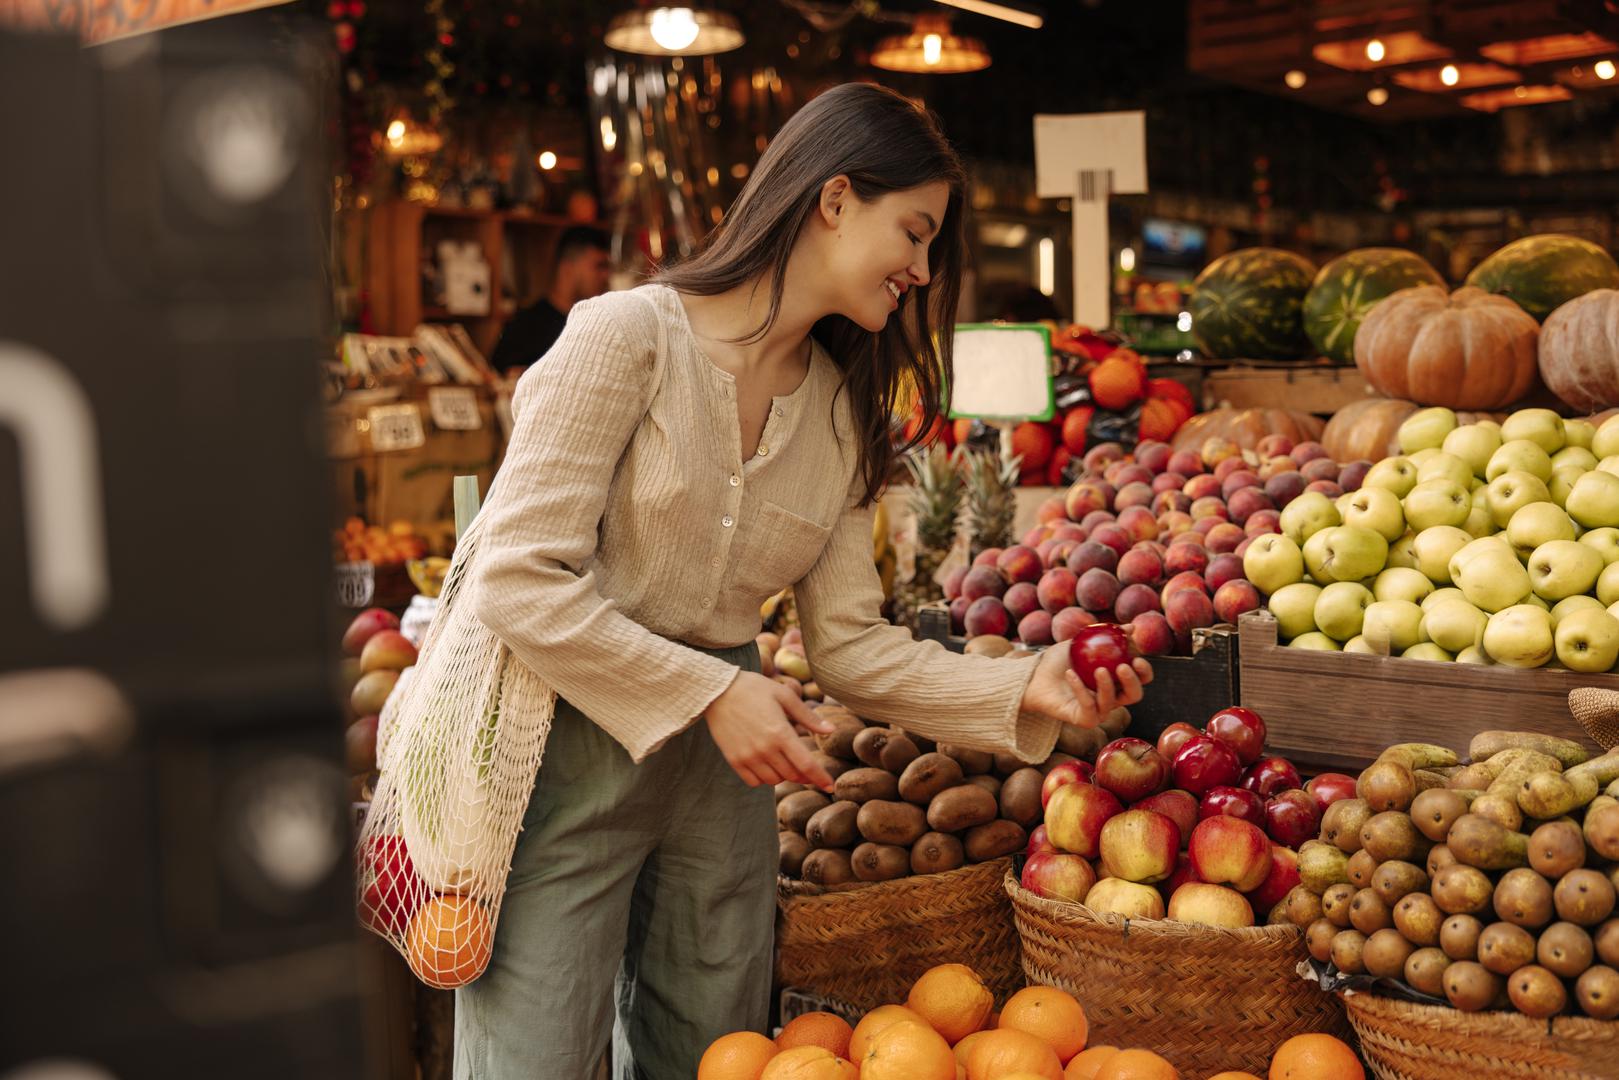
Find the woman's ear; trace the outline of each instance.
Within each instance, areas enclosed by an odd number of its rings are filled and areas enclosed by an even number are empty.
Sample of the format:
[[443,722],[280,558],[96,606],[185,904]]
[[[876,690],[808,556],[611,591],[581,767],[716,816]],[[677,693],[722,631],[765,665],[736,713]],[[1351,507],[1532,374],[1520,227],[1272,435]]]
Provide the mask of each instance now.
[[848,208],[852,200],[852,187],[847,175],[839,174],[826,181],[822,186],[820,195],[819,208],[821,218],[827,226],[837,228],[842,224],[841,213]]

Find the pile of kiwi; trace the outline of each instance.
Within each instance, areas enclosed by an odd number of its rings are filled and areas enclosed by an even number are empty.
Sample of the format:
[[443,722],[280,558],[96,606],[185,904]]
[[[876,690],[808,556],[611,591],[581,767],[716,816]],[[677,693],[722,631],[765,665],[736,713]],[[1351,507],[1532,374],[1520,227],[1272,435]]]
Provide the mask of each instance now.
[[1512,1008],[1536,1019],[1574,1011],[1599,1019],[1619,1018],[1619,918],[1614,917],[1619,877],[1619,748],[1595,759],[1578,742],[1530,733],[1489,731],[1474,738],[1466,766],[1448,749],[1412,743],[1391,747],[1358,778],[1357,798],[1335,801],[1323,817],[1320,837],[1300,851],[1301,884],[1286,900],[1287,918],[1305,929],[1310,954],[1344,972],[1396,980],[1466,1011]]
[[896,727],[870,725],[838,703],[817,706],[816,714],[835,725],[830,734],[800,735],[836,783],[831,796],[792,782],[776,785],[781,875],[825,886],[891,880],[909,875],[937,873],[1019,852],[1027,846],[1029,832],[1042,820],[1041,789],[1046,771],[1067,760],[1093,761],[1099,748],[1129,727],[1129,710],[1116,708],[1096,730],[1063,727],[1055,753],[1035,766],[1011,756],[934,742]]

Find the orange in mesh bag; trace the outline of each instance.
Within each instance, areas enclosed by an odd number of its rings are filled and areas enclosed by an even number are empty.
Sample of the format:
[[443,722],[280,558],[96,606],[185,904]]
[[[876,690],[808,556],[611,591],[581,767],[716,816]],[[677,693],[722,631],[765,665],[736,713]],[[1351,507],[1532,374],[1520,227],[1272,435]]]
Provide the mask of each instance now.
[[416,666],[404,673],[385,707],[379,729],[379,780],[356,849],[360,923],[396,947],[422,982],[440,989],[471,983],[486,970],[512,855],[554,713],[555,695],[526,665],[513,660],[507,648],[473,615],[470,598],[462,596],[478,548],[481,514],[462,536]]

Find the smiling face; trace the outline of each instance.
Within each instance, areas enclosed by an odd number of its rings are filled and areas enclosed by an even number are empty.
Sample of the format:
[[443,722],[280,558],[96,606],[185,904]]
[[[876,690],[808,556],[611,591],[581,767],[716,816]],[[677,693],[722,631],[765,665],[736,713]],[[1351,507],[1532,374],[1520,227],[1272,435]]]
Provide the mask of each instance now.
[[942,181],[881,195],[869,201],[858,198],[845,179],[839,176],[823,187],[820,218],[825,237],[821,285],[833,310],[871,332],[881,331],[892,314],[906,301],[911,288],[929,283],[929,247],[944,221],[949,203],[949,187]]

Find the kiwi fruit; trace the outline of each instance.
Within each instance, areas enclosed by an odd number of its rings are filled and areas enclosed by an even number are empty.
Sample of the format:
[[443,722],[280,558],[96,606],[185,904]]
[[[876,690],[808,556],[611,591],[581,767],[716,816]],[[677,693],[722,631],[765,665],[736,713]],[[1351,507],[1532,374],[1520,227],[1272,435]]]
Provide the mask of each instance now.
[[1346,867],[1349,882],[1358,889],[1370,887],[1371,879],[1380,863],[1370,852],[1363,849],[1349,857]]
[[831,801],[827,796],[812,790],[805,790],[788,795],[776,805],[778,827],[803,834],[809,819],[818,811],[830,805]]
[[826,886],[846,883],[855,880],[850,853],[840,849],[817,849],[809,853],[803,860],[802,869],[803,880],[815,884]]
[[1478,961],[1488,970],[1499,975],[1509,975],[1520,968],[1534,962],[1536,955],[1536,938],[1524,929],[1508,922],[1498,922],[1485,927],[1478,940]]
[[958,832],[993,821],[999,816],[999,801],[986,790],[971,783],[965,783],[939,793],[930,801],[926,813],[926,820],[931,830],[941,832]]
[[852,750],[859,761],[872,768],[885,768],[882,761],[882,752],[888,742],[897,735],[892,729],[874,726],[865,728],[856,735],[852,742]]
[[1024,848],[1028,839],[1026,831],[1015,822],[1002,819],[968,829],[964,841],[964,848],[969,861],[977,863],[1012,854]]
[[1358,891],[1352,884],[1344,883],[1333,884],[1322,894],[1321,903],[1324,916],[1341,929],[1351,926],[1350,915],[1350,904]]
[[1401,811],[1390,810],[1374,814],[1361,828],[1361,844],[1363,852],[1369,853],[1378,863],[1393,860],[1424,860],[1432,843],[1418,831],[1409,815]]
[[1502,989],[1502,978],[1484,968],[1481,964],[1470,961],[1456,961],[1445,969],[1442,980],[1444,995],[1453,1007],[1461,1011],[1476,1012],[1489,1008],[1496,1000]]
[[856,767],[856,764],[813,749],[809,758],[818,765],[831,777],[835,780],[844,773]]
[[849,761],[859,760],[854,750],[854,739],[867,728],[865,723],[845,708],[829,706],[823,706],[815,710],[818,718],[834,726],[831,732],[817,733],[814,737],[817,747],[821,752]]
[[1340,929],[1329,920],[1322,918],[1310,924],[1305,932],[1306,945],[1311,956],[1319,962],[1326,963],[1331,959],[1333,941]]
[[1443,975],[1452,961],[1442,950],[1434,947],[1424,947],[1415,950],[1407,957],[1403,973],[1405,981],[1417,991],[1439,997],[1444,997]]
[[857,821],[859,805],[851,801],[838,801],[816,812],[807,822],[804,834],[813,848],[847,847],[854,843],[858,836]]
[[1360,831],[1373,814],[1368,803],[1362,798],[1336,800],[1327,809],[1322,818],[1320,838],[1333,844],[1346,854],[1353,855],[1361,849]]
[[1048,774],[1057,765],[1072,761],[1079,760],[1076,756],[1058,751],[1053,753],[1047,758],[1036,766],[1041,772],[1043,776]]
[[910,861],[911,871],[916,874],[926,874],[943,872],[960,868],[965,862],[964,848],[960,839],[946,833],[928,832],[916,841],[910,850]]
[[987,792],[998,801],[1003,781],[993,774],[986,773],[965,777],[965,784],[976,786]]
[[1415,945],[1424,947],[1438,945],[1444,915],[1427,892],[1416,891],[1401,897],[1393,909],[1394,925],[1406,939]]
[[1430,883],[1429,877],[1424,870],[1413,864],[1397,860],[1392,860],[1381,864],[1372,876],[1371,887],[1386,904],[1392,907],[1405,895],[1427,889]]
[[922,752],[911,737],[902,732],[895,731],[890,734],[879,756],[879,767],[899,776]]
[[1536,950],[1536,960],[1541,966],[1566,979],[1576,978],[1591,966],[1595,958],[1594,944],[1590,935],[1584,928],[1568,922],[1557,922],[1548,927],[1540,934]]
[[1406,961],[1416,948],[1394,928],[1384,928],[1370,935],[1362,948],[1362,960],[1367,973],[1375,977],[1399,979],[1403,976]]
[[1300,883],[1292,888],[1279,905],[1285,909],[1288,921],[1299,927],[1306,927],[1323,918],[1324,914],[1322,899]]
[[1031,828],[1040,823],[1043,817],[1041,794],[1043,779],[1038,769],[1024,766],[1011,773],[1002,784],[999,800],[1000,816],[1027,828]]
[[1367,938],[1365,934],[1355,929],[1339,930],[1334,936],[1330,946],[1330,954],[1333,964],[1342,972],[1349,974],[1359,974],[1365,972],[1363,952]]
[[789,830],[778,830],[779,854],[778,870],[785,876],[796,879],[801,877],[804,861],[812,850],[808,840],[803,836]]
[[[1003,752],[998,752],[993,755],[994,767],[994,773],[1004,780],[1020,769],[1032,766],[1015,755]],[[1058,749],[1061,749],[1061,736],[1059,732]],[[1063,725],[1064,728],[1073,726],[1071,725]]]
[[994,767],[994,757],[992,753],[949,744],[940,743],[936,751],[955,760],[965,775],[988,773]]
[[850,857],[854,875],[858,880],[871,882],[888,881],[910,874],[910,852],[906,847],[868,842],[857,846]]
[[1390,811],[1406,811],[1417,794],[1417,783],[1412,770],[1400,762],[1380,759],[1361,773],[1356,786],[1356,795],[1365,800],[1374,813]]
[[1368,936],[1393,925],[1392,913],[1388,905],[1370,888],[1363,888],[1357,891],[1350,904],[1350,920],[1353,928]]
[[1591,869],[1576,869],[1564,875],[1558,882],[1554,891],[1554,903],[1559,918],[1586,927],[1596,926],[1607,920],[1614,910],[1616,897],[1614,886],[1604,874]]
[[1530,929],[1538,929],[1553,921],[1553,890],[1551,884],[1538,874],[1527,868],[1518,868],[1503,875],[1497,884],[1493,904],[1497,916],[1505,921]]
[[1458,864],[1442,870],[1434,877],[1431,888],[1431,894],[1440,910],[1448,914],[1473,914],[1485,910],[1489,907],[1494,886],[1484,873],[1473,867]]
[[1576,999],[1582,1011],[1590,1017],[1601,1020],[1619,1019],[1619,971],[1604,965],[1597,965],[1590,968],[1578,978],[1575,989]]
[[1438,871],[1446,866],[1455,865],[1458,861],[1447,845],[1439,844],[1430,850],[1426,863],[1426,870],[1431,878],[1437,875]]
[[1561,979],[1544,967],[1531,964],[1519,968],[1508,979],[1508,994],[1513,1005],[1520,1013],[1533,1018],[1545,1018],[1553,1016],[1562,1011],[1568,1004],[1567,991]]
[[1446,788],[1437,788],[1424,791],[1417,795],[1410,806],[1409,814],[1414,824],[1423,835],[1436,843],[1443,843],[1453,822],[1467,812],[1474,794]]
[[861,836],[871,843],[908,847],[929,830],[926,815],[920,807],[904,802],[880,800],[873,800],[860,805],[857,816],[857,826]]
[[1070,724],[1065,724],[1060,727],[1056,746],[1059,751],[1081,759],[1092,759],[1107,741],[1106,733],[1099,727],[1093,728],[1085,728]]
[[834,780],[834,795],[838,801],[850,801],[860,805],[875,800],[892,801],[899,797],[898,781],[893,774],[880,768],[864,767],[851,769]]
[[899,796],[908,802],[925,806],[939,793],[962,783],[965,775],[960,766],[953,758],[937,752],[923,753],[908,765],[898,779],[897,788]]
[[801,791],[812,790],[806,785],[798,782],[788,781],[781,781],[774,786],[774,799],[778,804],[783,798]]
[[1592,936],[1596,954],[1602,964],[1619,969],[1619,919],[1609,919],[1596,928]]
[[1459,914],[1448,917],[1440,927],[1439,946],[1448,958],[1458,961],[1476,961],[1478,940],[1483,928],[1483,923],[1473,915]]

